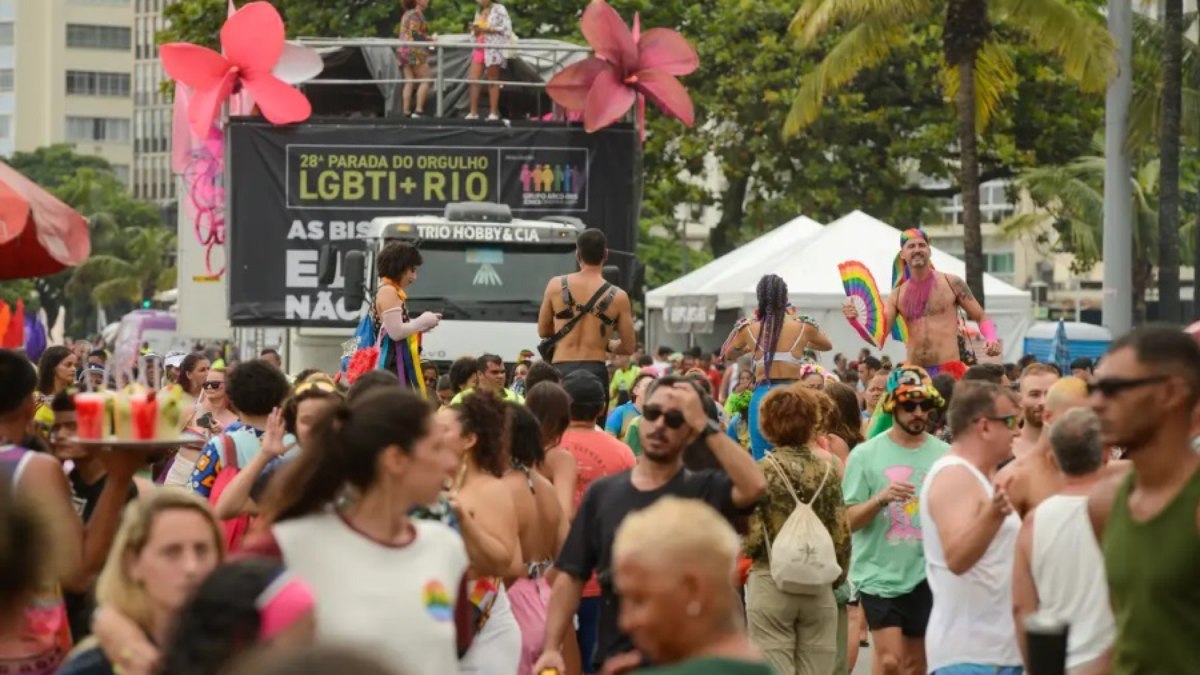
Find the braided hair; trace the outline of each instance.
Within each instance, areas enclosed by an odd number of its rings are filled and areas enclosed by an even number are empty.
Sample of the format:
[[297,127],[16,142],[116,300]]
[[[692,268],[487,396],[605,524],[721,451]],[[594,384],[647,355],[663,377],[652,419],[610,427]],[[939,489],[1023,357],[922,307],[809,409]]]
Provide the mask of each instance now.
[[762,348],[764,355],[764,378],[770,383],[770,372],[776,349],[785,322],[788,302],[788,287],[782,278],[774,274],[767,274],[760,279],[756,291],[758,303],[757,317],[760,322],[760,334],[756,348]]

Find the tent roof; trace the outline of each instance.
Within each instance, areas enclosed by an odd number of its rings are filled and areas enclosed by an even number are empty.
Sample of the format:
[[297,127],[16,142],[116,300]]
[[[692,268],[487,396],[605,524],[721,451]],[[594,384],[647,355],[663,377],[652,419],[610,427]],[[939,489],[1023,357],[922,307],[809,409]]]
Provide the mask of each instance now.
[[[821,224],[805,216],[801,215],[693,271],[646,294],[646,301],[650,307],[662,308],[667,297],[686,295],[720,295],[724,291],[736,289],[741,290],[739,286],[729,284],[730,279],[742,276],[746,270],[760,269],[759,261],[771,257],[780,251],[794,251],[806,240],[821,232]],[[732,305],[721,304],[721,306],[741,306],[741,298],[737,297]]]
[[[847,260],[857,260],[867,265],[884,295],[890,290],[892,263],[899,249],[899,232],[891,226],[860,211],[854,211],[785,248],[771,241],[755,250],[764,254],[728,261],[732,256],[766,239],[767,235],[710,264],[714,269],[733,270],[706,277],[706,282],[674,287],[691,275],[646,294],[648,307],[663,307],[667,296],[693,294],[716,294],[719,308],[748,307],[754,304],[757,283],[763,274],[776,273],[788,283],[790,300],[803,308],[840,306],[844,302],[845,294],[837,264]],[[990,275],[984,274],[984,287],[989,308],[1024,310],[1031,304],[1029,294]],[[936,247],[931,250],[935,269],[959,276],[965,276],[965,263]],[[707,266],[693,273],[703,273]]]
[[[1109,342],[1113,339],[1109,329],[1097,325],[1080,322],[1063,322],[1068,340],[1077,340]],[[1039,321],[1031,327],[1026,335],[1026,339],[1038,339],[1053,340],[1058,326],[1058,321]]]

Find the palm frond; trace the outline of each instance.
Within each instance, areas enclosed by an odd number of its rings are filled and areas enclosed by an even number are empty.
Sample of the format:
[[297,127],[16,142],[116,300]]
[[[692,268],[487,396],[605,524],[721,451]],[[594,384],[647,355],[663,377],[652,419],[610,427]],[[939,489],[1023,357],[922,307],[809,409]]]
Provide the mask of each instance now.
[[905,37],[904,26],[877,18],[870,18],[860,23],[843,35],[837,43],[814,69],[802,78],[801,87],[795,97],[784,126],[783,134],[785,138],[793,137],[813,123],[819,116],[825,97],[831,92],[851,81],[862,71],[882,63]]
[[830,32],[839,24],[854,25],[868,19],[875,18],[899,24],[930,15],[932,11],[930,0],[806,0],[797,11],[789,25],[789,33],[801,48],[811,47],[821,36]]
[[1087,16],[1063,0],[993,0],[991,7],[999,20],[1024,33],[1037,50],[1057,55],[1062,61],[1065,75],[1076,82],[1084,92],[1102,93],[1116,73],[1115,46],[1112,36],[1098,16]]
[[1050,217],[1045,212],[1026,212],[1009,217],[1000,223],[1000,227],[1005,236],[1016,237],[1038,233],[1043,229]]
[[128,276],[109,279],[100,283],[94,287],[91,294],[96,303],[101,306],[108,306],[123,300],[134,302],[141,300],[142,289],[140,281],[137,277]]
[[1092,180],[1086,167],[1069,165],[1035,168],[1022,173],[1017,182],[1020,187],[1027,191],[1034,202],[1047,207],[1063,220],[1077,220],[1101,227],[1103,222],[1103,194]]
[[107,278],[131,275],[135,271],[132,265],[126,261],[111,255],[97,255],[89,258],[75,270],[73,277],[88,278]]
[[[987,42],[976,55],[975,68],[975,87],[976,131],[981,133],[985,130],[993,114],[997,110],[1004,95],[1018,85],[1019,77],[1007,46],[994,42]],[[941,78],[947,99],[953,101],[958,92],[959,82],[959,75],[957,66],[942,69]]]
[[156,280],[155,287],[158,292],[169,290],[177,287],[178,283],[178,268],[174,266],[163,269]]

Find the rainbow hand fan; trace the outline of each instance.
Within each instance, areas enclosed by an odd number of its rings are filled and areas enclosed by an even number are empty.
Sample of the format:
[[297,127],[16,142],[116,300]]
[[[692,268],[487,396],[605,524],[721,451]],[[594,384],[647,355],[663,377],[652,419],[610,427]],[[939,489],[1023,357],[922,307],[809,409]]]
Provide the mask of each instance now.
[[851,260],[839,263],[838,267],[846,295],[857,310],[859,316],[857,320],[848,320],[851,325],[865,340],[881,349],[886,341],[887,337],[884,324],[884,304],[873,275],[863,263]]

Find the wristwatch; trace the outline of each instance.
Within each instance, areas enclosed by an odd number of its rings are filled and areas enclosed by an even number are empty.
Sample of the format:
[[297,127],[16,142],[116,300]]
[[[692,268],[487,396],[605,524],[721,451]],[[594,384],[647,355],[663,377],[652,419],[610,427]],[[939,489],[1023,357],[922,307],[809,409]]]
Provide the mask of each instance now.
[[701,438],[706,439],[713,435],[721,432],[722,430],[719,422],[710,418],[702,430],[700,436]]

